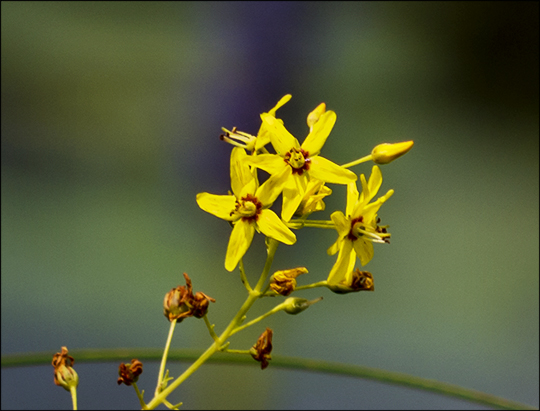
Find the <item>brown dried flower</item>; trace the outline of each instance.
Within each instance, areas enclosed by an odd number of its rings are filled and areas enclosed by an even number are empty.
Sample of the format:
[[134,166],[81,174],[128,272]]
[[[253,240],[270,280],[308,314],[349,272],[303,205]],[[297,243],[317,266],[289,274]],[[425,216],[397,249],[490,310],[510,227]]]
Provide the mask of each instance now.
[[198,292],[193,296],[192,282],[188,275],[184,273],[184,277],[186,281],[186,286],[179,286],[173,289],[165,295],[164,302],[164,314],[170,322],[176,319],[179,323],[185,318],[193,316],[197,318],[202,318],[207,312],[210,301],[215,303],[215,299],[212,298],[201,292]]
[[119,367],[119,377],[117,381],[118,385],[122,383],[129,386],[138,381],[138,377],[143,371],[143,365],[140,361],[136,359],[132,359],[131,364],[125,363],[121,363]]
[[250,350],[250,353],[255,360],[261,362],[261,369],[265,369],[269,365],[268,361],[272,358],[270,354],[272,350],[272,340],[273,332],[271,328],[266,328],[266,330],[261,334],[256,343]]
[[78,375],[72,367],[74,363],[74,358],[68,355],[68,349],[64,346],[60,353],[56,353],[53,357],[52,364],[54,368],[54,383],[59,386],[61,386],[69,392],[71,387],[77,387],[79,380]]
[[272,277],[270,283],[270,288],[277,293],[281,295],[286,296],[290,295],[294,290],[296,286],[296,279],[299,275],[307,273],[309,271],[304,267],[299,267],[297,268],[289,269],[275,272]]
[[339,294],[343,294],[352,292],[365,291],[374,291],[374,284],[373,277],[371,273],[366,271],[360,271],[357,267],[352,275],[351,284],[340,283],[333,285],[326,285],[332,291]]

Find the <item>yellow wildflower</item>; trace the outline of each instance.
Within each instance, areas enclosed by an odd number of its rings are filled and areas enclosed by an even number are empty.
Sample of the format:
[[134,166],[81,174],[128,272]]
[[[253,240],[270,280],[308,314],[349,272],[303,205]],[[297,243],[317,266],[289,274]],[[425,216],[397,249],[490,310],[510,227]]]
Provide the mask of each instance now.
[[356,181],[357,177],[354,173],[318,155],[336,121],[336,114],[332,111],[325,111],[324,105],[319,105],[308,117],[308,123],[311,131],[301,145],[295,137],[287,131],[282,122],[277,120],[274,116],[267,113],[262,113],[261,118],[267,130],[271,142],[277,154],[262,154],[246,158],[249,164],[262,169],[273,175],[282,173],[287,167],[291,172],[283,189],[283,198],[282,217],[284,221],[289,221],[299,206],[306,191],[308,182],[311,178],[326,182],[338,184],[346,184]]
[[256,229],[265,235],[288,245],[293,244],[296,240],[295,234],[284,224],[274,212],[268,209],[281,192],[283,185],[291,171],[285,168],[281,173],[270,177],[264,184],[260,186],[255,174],[245,162],[246,153],[244,148],[234,147],[231,154],[231,185],[233,193],[228,195],[215,195],[207,193],[199,193],[196,199],[200,208],[218,217],[231,222],[234,226],[229,240],[224,267],[229,271],[233,271],[251,244]]
[[346,217],[340,210],[332,213],[331,218],[335,225],[339,236],[337,240],[328,250],[328,255],[334,255],[339,251],[337,260],[331,271],[327,280],[329,285],[339,284],[342,280],[346,284],[351,284],[355,260],[358,255],[362,265],[366,265],[373,257],[373,242],[388,243],[390,234],[386,232],[387,226],[378,226],[380,219],[377,218],[377,213],[382,204],[393,194],[394,190],[389,190],[385,195],[370,203],[371,199],[376,195],[382,183],[382,176],[378,166],[374,166],[368,183],[363,174],[361,175],[362,193],[359,195],[356,183],[348,184],[347,196]]

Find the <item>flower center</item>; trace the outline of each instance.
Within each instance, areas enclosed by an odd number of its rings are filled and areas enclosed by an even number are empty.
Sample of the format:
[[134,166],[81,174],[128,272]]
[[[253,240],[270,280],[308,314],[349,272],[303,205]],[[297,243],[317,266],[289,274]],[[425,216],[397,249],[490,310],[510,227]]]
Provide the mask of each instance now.
[[[376,224],[374,228],[372,225],[365,225],[363,221],[363,216],[358,217],[358,218],[351,220],[350,230],[346,237],[350,240],[354,241],[363,236],[365,236],[365,239],[371,241],[381,243],[389,243],[389,239],[390,235],[387,231],[388,226],[380,226]],[[377,219],[377,223],[379,223],[381,219]]]
[[236,202],[235,210],[230,213],[232,217],[232,215],[236,215],[244,221],[257,221],[259,215],[262,209],[262,204],[254,195],[248,194]]
[[304,171],[308,171],[310,164],[311,160],[309,157],[309,152],[306,151],[300,148],[300,149],[293,148],[285,154],[284,161],[292,167],[292,172],[297,174],[302,175]]

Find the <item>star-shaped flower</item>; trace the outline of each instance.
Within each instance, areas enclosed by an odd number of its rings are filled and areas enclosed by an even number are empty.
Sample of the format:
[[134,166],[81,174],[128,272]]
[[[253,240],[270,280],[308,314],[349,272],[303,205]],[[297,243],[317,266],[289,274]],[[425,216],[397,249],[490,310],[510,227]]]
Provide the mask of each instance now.
[[301,146],[295,137],[287,131],[282,122],[269,113],[260,114],[264,127],[277,154],[261,154],[247,158],[248,163],[264,170],[272,175],[282,173],[285,168],[290,169],[291,173],[283,189],[283,198],[282,217],[284,221],[289,221],[299,206],[306,191],[307,185],[311,178],[330,183],[345,184],[356,181],[357,177],[354,173],[326,159],[319,154],[336,121],[336,114],[332,111],[325,111],[325,106],[321,105],[308,116],[308,122],[311,130]]
[[334,212],[331,216],[339,235],[338,239],[328,250],[328,255],[334,255],[339,251],[338,258],[329,275],[327,281],[329,285],[337,284],[343,281],[347,284],[351,283],[356,257],[357,255],[364,267],[373,257],[373,242],[388,243],[390,235],[386,230],[389,226],[378,226],[380,219],[377,218],[377,213],[382,204],[393,194],[394,190],[389,190],[385,195],[370,203],[371,199],[376,195],[382,183],[382,176],[378,166],[374,166],[368,183],[362,173],[361,177],[362,192],[359,196],[356,182],[348,183],[346,215],[339,211]]
[[293,244],[296,240],[295,234],[285,225],[273,211],[268,209],[281,192],[284,184],[291,172],[289,168],[284,168],[281,172],[270,177],[265,183],[260,186],[256,177],[255,169],[251,170],[245,161],[247,155],[244,148],[234,147],[231,154],[231,185],[233,194],[227,195],[217,195],[206,193],[199,193],[196,199],[200,208],[218,217],[233,223],[233,228],[228,245],[225,262],[225,268],[229,271],[233,271],[251,244],[256,229],[266,235],[288,245]]

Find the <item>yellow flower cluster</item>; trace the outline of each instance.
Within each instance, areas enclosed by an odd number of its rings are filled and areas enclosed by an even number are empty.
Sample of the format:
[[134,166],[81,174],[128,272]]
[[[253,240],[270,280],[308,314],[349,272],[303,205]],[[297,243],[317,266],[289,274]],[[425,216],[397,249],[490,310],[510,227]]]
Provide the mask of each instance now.
[[[349,287],[353,282],[356,255],[364,266],[373,258],[373,242],[387,243],[390,236],[386,226],[378,226],[377,210],[393,193],[393,189],[370,204],[382,183],[382,175],[378,166],[374,166],[368,183],[363,173],[360,177],[362,192],[358,193],[357,182],[358,176],[347,168],[365,161],[371,160],[378,164],[386,164],[406,153],[413,145],[413,141],[394,144],[383,144],[374,148],[371,154],[354,162],[341,166],[321,156],[321,151],[336,121],[336,112],[328,110],[323,102],[307,116],[309,132],[302,144],[286,129],[282,120],[276,117],[276,111],[291,99],[291,95],[286,95],[270,110],[260,115],[262,122],[257,137],[234,129],[221,136],[222,140],[234,145],[230,158],[231,191],[227,196],[204,193],[197,194],[197,202],[201,209],[231,223],[233,227],[226,252],[225,267],[228,271],[233,271],[249,248],[256,231],[285,244],[291,245],[296,242],[296,235],[290,230],[307,226],[337,229],[338,239],[328,250],[329,255],[340,254],[327,279],[328,286]],[[306,220],[311,213],[325,209],[324,198],[333,192],[325,183],[347,185],[347,201],[346,212],[336,211],[331,216],[331,221]],[[282,197],[281,218],[270,208],[281,193]],[[263,170],[271,176],[262,184],[258,184],[257,169]],[[268,151],[269,144],[274,152]]]

